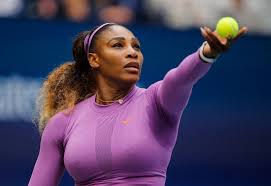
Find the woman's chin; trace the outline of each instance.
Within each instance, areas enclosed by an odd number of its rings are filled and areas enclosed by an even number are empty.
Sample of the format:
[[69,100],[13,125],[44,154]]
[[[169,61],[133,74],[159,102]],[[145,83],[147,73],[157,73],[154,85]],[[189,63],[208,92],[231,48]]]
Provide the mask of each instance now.
[[128,84],[136,84],[137,82],[138,80],[139,82],[139,76],[137,75],[128,75],[130,76],[127,75],[124,79],[123,77],[123,82],[127,83]]

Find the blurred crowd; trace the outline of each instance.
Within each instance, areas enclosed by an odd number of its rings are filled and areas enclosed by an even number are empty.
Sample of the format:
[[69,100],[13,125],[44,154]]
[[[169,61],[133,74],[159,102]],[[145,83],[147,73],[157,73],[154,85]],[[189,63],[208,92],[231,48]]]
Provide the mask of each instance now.
[[241,25],[246,25],[249,29],[251,31],[271,34],[271,0],[221,0],[217,1],[211,0],[0,0],[0,17],[26,18],[52,20],[55,19],[66,19],[75,22],[113,22],[123,24],[143,23],[152,24],[163,24],[175,29],[183,29],[193,27],[197,27],[206,25],[214,29],[217,21],[220,17],[229,16],[235,17]]
[[8,17],[31,18],[48,20],[57,19],[65,19],[70,20],[76,22],[114,22],[118,23],[123,24],[135,23],[136,21],[145,22],[152,22],[145,16],[144,5],[142,0],[0,0],[0,17]]

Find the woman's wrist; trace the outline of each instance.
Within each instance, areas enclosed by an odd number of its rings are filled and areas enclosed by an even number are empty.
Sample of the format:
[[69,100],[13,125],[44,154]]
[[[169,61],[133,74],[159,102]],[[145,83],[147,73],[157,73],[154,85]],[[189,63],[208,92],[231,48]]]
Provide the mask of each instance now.
[[209,42],[204,42],[203,51],[202,51],[204,56],[208,58],[217,58],[219,55],[219,53],[211,48],[209,44],[207,43]]
[[[199,55],[202,60],[207,63],[214,63],[219,56],[219,54],[217,53],[213,53],[209,50],[211,50],[209,44],[205,41],[202,45],[199,50]],[[207,51],[207,55],[206,53]]]

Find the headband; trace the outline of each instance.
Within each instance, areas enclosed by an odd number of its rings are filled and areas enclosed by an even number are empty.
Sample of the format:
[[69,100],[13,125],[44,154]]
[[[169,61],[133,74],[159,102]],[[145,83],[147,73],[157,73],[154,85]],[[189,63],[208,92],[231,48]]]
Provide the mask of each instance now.
[[101,29],[106,26],[110,24],[115,24],[113,23],[105,23],[101,25],[94,30],[91,35],[89,34],[85,37],[84,42],[84,49],[86,54],[88,55],[88,52],[93,38],[96,33]]

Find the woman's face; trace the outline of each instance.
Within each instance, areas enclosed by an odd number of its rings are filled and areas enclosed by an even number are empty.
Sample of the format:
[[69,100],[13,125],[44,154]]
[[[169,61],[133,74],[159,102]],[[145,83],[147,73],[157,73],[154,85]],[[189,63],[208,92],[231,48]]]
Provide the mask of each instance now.
[[119,85],[134,84],[138,81],[140,77],[143,60],[143,56],[140,48],[140,44],[138,40],[133,33],[124,27],[117,25],[112,25],[106,30],[102,32],[98,39],[96,43],[95,52],[97,59],[98,67],[96,68],[98,71],[98,78],[102,78],[108,82],[116,83]]

